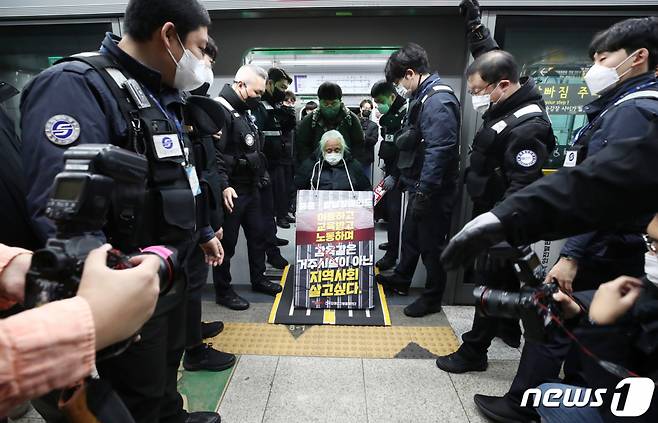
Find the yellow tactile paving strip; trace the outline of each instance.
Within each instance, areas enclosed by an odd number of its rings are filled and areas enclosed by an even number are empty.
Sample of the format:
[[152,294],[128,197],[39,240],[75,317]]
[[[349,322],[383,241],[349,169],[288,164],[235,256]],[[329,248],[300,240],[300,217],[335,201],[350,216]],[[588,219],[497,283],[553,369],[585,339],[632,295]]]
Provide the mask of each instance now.
[[335,357],[364,358],[392,358],[410,343],[413,342],[437,355],[444,355],[454,352],[458,347],[458,341],[450,327],[408,327],[404,326],[390,327],[342,326],[317,326],[307,327],[305,332],[297,338],[293,337],[286,326],[260,323],[226,323],[224,331],[212,341],[221,350],[236,354]]

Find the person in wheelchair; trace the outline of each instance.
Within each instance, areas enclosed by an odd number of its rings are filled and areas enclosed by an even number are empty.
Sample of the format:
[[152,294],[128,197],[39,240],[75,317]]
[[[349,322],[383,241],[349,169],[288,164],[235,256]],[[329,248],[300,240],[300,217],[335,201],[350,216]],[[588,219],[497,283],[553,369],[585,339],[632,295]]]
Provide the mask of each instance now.
[[363,171],[363,166],[355,159],[351,155],[344,139],[340,132],[336,130],[329,130],[322,135],[317,153],[304,161],[297,171],[295,177],[295,183],[298,190],[325,190],[368,191],[373,188]]

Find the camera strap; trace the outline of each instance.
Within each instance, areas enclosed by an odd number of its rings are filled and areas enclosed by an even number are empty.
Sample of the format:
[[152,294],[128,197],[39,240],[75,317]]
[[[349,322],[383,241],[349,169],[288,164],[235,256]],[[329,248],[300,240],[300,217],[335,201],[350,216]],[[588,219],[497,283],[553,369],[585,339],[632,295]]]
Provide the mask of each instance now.
[[[585,355],[589,357],[602,368],[611,374],[622,379],[629,377],[640,377],[639,375],[618,364],[607,361],[600,358],[584,345],[580,341],[573,332],[566,327],[560,318],[553,313],[548,307],[539,301],[537,301],[537,306],[549,316],[550,320],[556,324],[566,335]],[[573,301],[580,306],[582,313],[587,311],[576,301],[572,295],[560,289],[560,291],[569,297]]]

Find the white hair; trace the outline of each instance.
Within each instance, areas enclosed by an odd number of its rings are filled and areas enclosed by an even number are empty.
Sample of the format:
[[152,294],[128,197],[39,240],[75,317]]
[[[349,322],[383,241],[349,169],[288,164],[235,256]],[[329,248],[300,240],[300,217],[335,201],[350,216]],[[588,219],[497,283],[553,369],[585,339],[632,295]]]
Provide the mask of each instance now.
[[261,78],[262,79],[267,80],[268,75],[266,71],[262,68],[256,65],[251,64],[247,64],[240,67],[236,73],[234,80],[237,81],[241,81],[246,83],[251,82],[253,77]]
[[349,151],[344,138],[342,134],[337,130],[331,130],[324,133],[321,138],[319,143],[320,151],[323,153],[327,142],[331,140],[338,140],[340,143],[343,152]]

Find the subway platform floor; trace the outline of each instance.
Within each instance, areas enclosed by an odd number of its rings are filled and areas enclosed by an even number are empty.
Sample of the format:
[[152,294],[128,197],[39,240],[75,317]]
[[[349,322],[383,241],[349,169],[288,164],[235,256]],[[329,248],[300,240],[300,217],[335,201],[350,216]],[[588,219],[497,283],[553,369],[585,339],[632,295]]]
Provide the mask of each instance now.
[[[191,411],[217,410],[225,423],[310,423],[314,422],[383,423],[487,422],[488,420],[478,412],[473,401],[473,394],[502,395],[509,388],[520,358],[520,350],[509,347],[496,338],[489,351],[489,366],[487,371],[457,375],[449,374],[438,369],[433,358],[410,359],[406,358],[362,358],[260,355],[239,355],[237,363],[233,368],[223,372],[180,372],[179,389],[184,397],[186,408]],[[423,327],[450,326],[459,342],[462,334],[470,329],[474,308],[470,306],[444,306],[442,312],[419,319],[407,318],[401,310],[421,291],[413,288],[408,297],[393,296],[388,298],[392,326]],[[247,311],[233,311],[217,305],[212,300],[211,285],[205,292],[203,306],[204,321],[221,320],[227,323],[253,323],[266,324],[273,301],[271,297],[251,292],[246,281],[238,281],[237,291],[252,303]],[[44,421],[32,409],[27,415],[15,422],[35,423]],[[294,257],[294,248],[289,246],[282,249],[285,257]],[[279,235],[294,240],[292,230],[280,230]],[[222,349],[221,335],[212,340],[214,348]],[[377,230],[377,242],[382,242],[385,232]],[[238,266],[245,264],[246,258],[235,258]],[[291,336],[305,336],[296,332],[291,330]],[[245,274],[237,270],[236,275]]]

